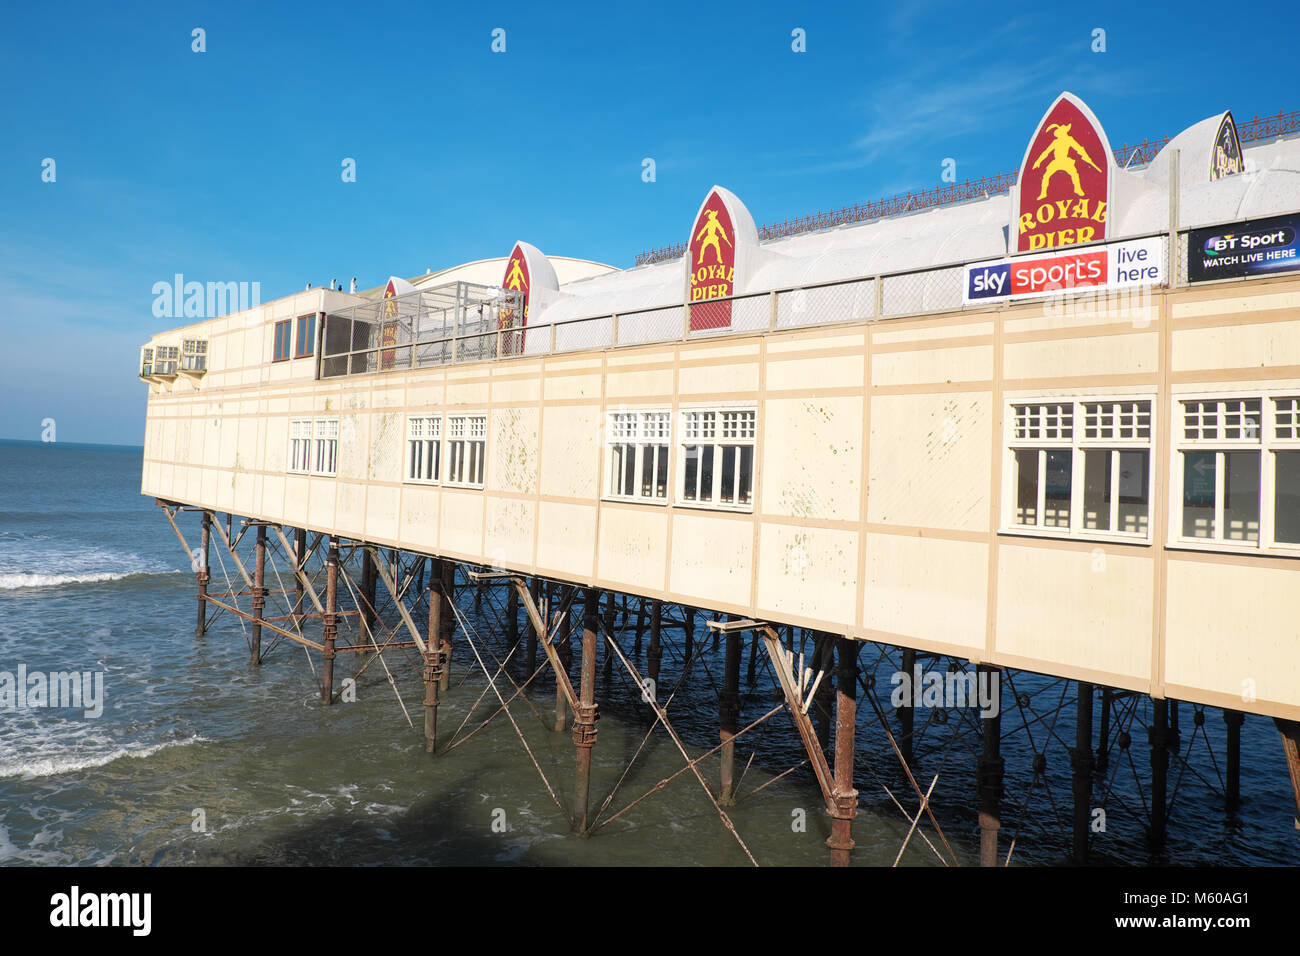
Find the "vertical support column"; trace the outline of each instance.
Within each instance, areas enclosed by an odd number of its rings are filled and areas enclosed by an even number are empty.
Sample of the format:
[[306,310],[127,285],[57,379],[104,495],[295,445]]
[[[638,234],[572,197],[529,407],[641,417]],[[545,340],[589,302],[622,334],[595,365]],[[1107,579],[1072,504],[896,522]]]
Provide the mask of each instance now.
[[[305,571],[306,553],[306,528],[298,528],[295,533],[294,552],[294,565],[296,571]],[[304,587],[300,578],[295,573],[294,580],[295,595],[294,604],[294,622],[300,628],[305,617],[302,612],[304,600]]]
[[[1000,755],[1000,716],[1001,708],[1000,669],[982,664],[977,667],[977,677],[989,683],[987,699],[997,700],[1000,704],[992,714],[981,717],[982,729],[982,752],[978,763],[977,782],[979,805],[978,819],[981,833],[980,846],[980,866],[985,867],[996,867],[999,862],[998,834],[1000,827],[1000,801],[1003,789],[1004,762]],[[994,684],[998,686],[997,695],[992,694]]]
[[1150,760],[1152,772],[1151,815],[1151,842],[1158,847],[1164,843],[1166,827],[1168,752],[1168,702],[1163,699],[1153,699],[1153,721],[1148,733],[1150,745]]
[[442,670],[441,635],[442,600],[440,589],[440,570],[437,566],[438,562],[434,559],[435,572],[431,574],[428,595],[429,616],[423,675],[425,687],[425,733],[427,753],[434,753],[436,745],[437,714]]
[[1240,801],[1240,733],[1244,720],[1244,714],[1240,711],[1225,709],[1222,715],[1227,728],[1225,798],[1225,809],[1232,811],[1238,808]]
[[1096,752],[1096,767],[1104,773],[1107,768],[1109,754],[1108,750],[1109,742],[1110,720],[1113,692],[1111,688],[1105,686],[1102,690],[1102,700],[1098,744]]
[[1282,737],[1283,747],[1297,805],[1296,827],[1300,830],[1300,722],[1285,720],[1275,717],[1275,723]]
[[647,652],[647,665],[648,677],[652,681],[656,691],[656,700],[659,681],[662,656],[661,637],[661,618],[662,606],[660,600],[651,601],[649,641]]
[[919,680],[919,675],[916,668],[916,653],[914,649],[906,648],[902,654],[902,671],[909,676],[905,687],[912,688],[912,693],[905,705],[897,710],[899,725],[899,748],[903,758],[910,768],[913,763],[913,743],[916,690]]
[[332,535],[329,540],[329,549],[327,561],[327,580],[323,624],[323,646],[322,704],[330,706],[333,702],[333,682],[337,625],[338,545],[338,538]]
[[1073,771],[1073,856],[1075,863],[1083,863],[1087,861],[1089,850],[1089,830],[1091,807],[1093,761],[1092,746],[1093,684],[1085,682],[1077,682],[1076,728],[1076,743],[1071,753],[1071,763]]
[[684,608],[683,612],[685,647],[684,653],[685,657],[685,668],[689,670],[692,662],[694,651],[695,610],[691,608]]
[[[635,627],[634,646],[634,657],[639,658],[642,651],[642,641],[645,622],[645,599],[637,599],[637,614]],[[625,609],[625,623],[626,621],[626,607]]]
[[204,510],[202,519],[200,552],[196,571],[197,593],[197,621],[195,633],[195,637],[203,637],[206,633],[206,604],[207,590],[210,579],[209,564],[209,550],[211,534],[212,513]]
[[573,735],[577,751],[577,764],[574,825],[577,832],[584,835],[588,832],[589,795],[592,752],[596,739],[597,710],[594,697],[598,618],[597,611],[599,592],[590,588],[586,590],[584,605],[581,672],[578,712],[575,716]]
[[738,728],[739,700],[739,673],[743,637],[740,632],[728,631],[726,635],[723,687],[719,695],[721,758],[720,787],[719,804],[725,806],[733,804],[735,795],[735,750],[734,737]]
[[815,654],[816,663],[813,670],[826,672],[814,695],[813,708],[814,721],[818,740],[824,753],[830,749],[832,715],[831,711],[834,692],[831,675],[834,665],[834,657],[833,640],[827,635],[818,632],[820,646]]
[[[571,610],[567,615],[565,624],[566,640],[556,648],[557,656],[566,673],[570,672],[573,654],[572,647],[572,639]],[[567,728],[568,709],[567,702],[560,684],[557,679],[556,694],[555,731],[562,732]],[[563,601],[564,590],[556,586],[553,593],[558,596],[548,603],[552,607],[558,607]],[[558,612],[553,612],[557,621],[551,623],[553,628],[558,621]]]
[[516,649],[520,642],[520,637],[518,615],[518,594],[512,581],[507,578],[506,589],[506,614],[507,636],[511,650]]
[[610,646],[615,640],[616,596],[614,592],[607,592],[604,613],[604,638],[606,643],[603,670],[603,674],[606,679],[612,676],[613,663],[615,655]]
[[[527,640],[527,667],[529,675],[535,674],[537,668],[538,639],[542,635],[537,634],[535,628],[529,628],[529,634]],[[541,611],[541,619],[546,623],[550,609],[542,609],[541,595],[542,589],[540,580],[534,576],[530,583],[530,594],[533,606]]]
[[455,601],[455,564],[447,559],[436,562],[441,565],[441,581],[443,597],[443,606],[440,618],[441,634],[441,654],[440,691],[448,691],[450,686],[452,645],[451,641],[455,626],[455,619],[449,605]]
[[[378,575],[373,555],[369,548],[363,547],[362,554],[361,586],[362,596],[361,616],[363,624],[363,638],[375,644],[373,628],[376,617],[375,608]],[[400,570],[394,562],[391,566],[396,586],[400,587]]]
[[749,684],[753,685],[756,679],[756,672],[758,653],[758,634],[756,630],[751,636],[746,679]]
[[856,817],[858,792],[854,786],[855,745],[857,718],[857,702],[858,648],[855,642],[840,636],[835,642],[838,655],[834,768],[833,778],[834,784],[831,831],[827,844],[831,852],[831,866],[846,867],[851,863],[851,852],[855,845],[852,835],[852,820]]
[[252,593],[251,658],[251,663],[258,666],[261,662],[261,642],[262,622],[265,606],[265,590],[266,526],[258,523],[257,529],[254,573]]

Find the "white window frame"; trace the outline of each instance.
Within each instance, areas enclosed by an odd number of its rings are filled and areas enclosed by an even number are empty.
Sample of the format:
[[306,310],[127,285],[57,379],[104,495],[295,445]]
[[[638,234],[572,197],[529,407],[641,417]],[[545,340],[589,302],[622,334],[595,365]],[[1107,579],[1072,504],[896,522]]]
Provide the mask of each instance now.
[[[1000,533],[1050,538],[1105,541],[1150,545],[1153,541],[1156,504],[1154,484],[1158,402],[1154,393],[1124,393],[1016,396],[1004,398],[1004,449]],[[1120,451],[1146,451],[1146,528],[1138,532],[1117,530],[1120,500]],[[1086,452],[1108,451],[1112,493],[1109,529],[1085,528]],[[1046,510],[1046,455],[1055,450],[1071,451],[1069,525],[1049,526],[1041,524]],[[1015,522],[1018,494],[1017,451],[1038,450],[1036,519],[1039,523],[1032,526]],[[1042,418],[1032,426],[1042,430],[1037,434],[1021,435],[1018,409],[1027,406],[1058,406],[1070,409],[1069,435],[1065,435],[1060,417]],[[1149,411],[1145,418],[1129,418],[1115,407],[1144,403]],[[1103,406],[1096,418],[1090,414],[1091,406]],[[1090,436],[1089,429],[1099,432]]]
[[339,418],[323,418],[314,420],[313,429],[312,460],[312,474],[327,477],[335,477],[337,473]]
[[[681,507],[752,514],[757,491],[759,423],[757,403],[717,403],[683,406],[679,409],[678,431],[675,446],[676,461],[675,504]],[[702,474],[697,464],[696,472],[696,498],[686,498],[689,448],[710,446],[712,450],[712,479],[709,500],[703,499]],[[737,465],[733,473],[732,502],[721,501],[725,450],[730,447],[737,447]],[[750,448],[750,481],[748,502],[738,503],[741,471],[739,449]],[[707,422],[711,414],[712,428]]]
[[[671,497],[671,483],[673,448],[672,439],[672,409],[668,406],[624,407],[607,410],[606,417],[603,470],[604,474],[603,490],[605,499],[667,506]],[[660,455],[651,455],[651,479],[649,492],[644,488],[643,481],[647,450],[659,447],[667,449],[662,458],[664,495],[654,494],[659,482]],[[621,466],[617,475],[614,469],[616,462],[622,466],[626,461],[621,450],[630,448],[632,458],[631,492],[623,491],[622,485],[627,473]]]
[[289,454],[287,472],[297,474],[309,474],[312,459],[313,443],[313,421],[309,418],[304,419],[291,419],[289,423]]
[[442,456],[444,472],[443,484],[447,486],[480,489],[485,486],[486,464],[487,412],[476,412],[447,413],[444,435],[445,450]]
[[[1278,542],[1275,537],[1276,482],[1277,452],[1300,452],[1300,401],[1296,402],[1297,413],[1279,415],[1278,402],[1290,399],[1300,400],[1300,387],[1283,388],[1176,393],[1172,397],[1173,417],[1170,462],[1169,529],[1168,545],[1175,548],[1252,554],[1269,553],[1300,555],[1300,542]],[[1225,451],[1250,451],[1259,453],[1259,492],[1258,539],[1252,542],[1224,538]],[[1212,452],[1216,454],[1215,509],[1215,538],[1187,537],[1183,536],[1184,467],[1187,452]],[[1203,412],[1198,415],[1195,437],[1187,437],[1185,414],[1187,404],[1216,403],[1215,415],[1218,433],[1213,437],[1205,437]],[[1256,434],[1243,433],[1240,420],[1231,405],[1256,400],[1259,404]],[[1278,437],[1279,429],[1290,431],[1290,437]],[[1230,429],[1236,432],[1231,438],[1223,434]],[[1247,410],[1242,417],[1250,418]]]
[[184,339],[181,357],[181,368],[185,371],[201,372],[207,370],[208,341],[204,339]]
[[179,368],[180,350],[179,346],[171,346],[161,345],[155,347],[155,360],[153,368],[154,375],[175,375]]
[[[418,484],[434,485],[439,484],[442,476],[442,436],[443,414],[415,414],[408,416],[406,430],[404,482]],[[422,474],[415,474],[417,470]]]

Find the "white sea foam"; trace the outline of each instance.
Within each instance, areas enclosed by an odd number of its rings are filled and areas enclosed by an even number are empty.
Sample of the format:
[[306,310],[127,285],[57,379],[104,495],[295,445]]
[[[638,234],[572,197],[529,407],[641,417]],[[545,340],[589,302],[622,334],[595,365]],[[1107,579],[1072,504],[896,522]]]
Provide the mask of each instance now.
[[194,734],[189,738],[174,740],[146,746],[132,745],[115,748],[109,751],[80,756],[43,757],[31,756],[11,761],[0,761],[0,778],[11,777],[45,777],[99,767],[123,758],[140,758],[147,757],[167,748],[202,742],[206,739]]
[[51,574],[35,573],[0,573],[0,591],[27,588],[55,587],[73,584],[101,583],[139,576],[176,574],[183,573],[175,569],[161,570],[136,569],[127,571]]

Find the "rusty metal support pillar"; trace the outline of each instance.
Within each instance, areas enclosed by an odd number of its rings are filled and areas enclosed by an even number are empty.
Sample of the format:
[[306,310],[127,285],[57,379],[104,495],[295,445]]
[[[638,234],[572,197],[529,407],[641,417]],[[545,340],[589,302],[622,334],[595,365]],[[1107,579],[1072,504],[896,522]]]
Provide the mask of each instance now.
[[434,562],[441,565],[441,581],[444,602],[443,611],[440,617],[441,635],[441,658],[440,691],[447,691],[450,687],[452,651],[452,637],[455,626],[455,619],[450,607],[455,601],[455,564],[447,559]]
[[1237,809],[1240,802],[1240,733],[1244,720],[1244,714],[1240,711],[1225,709],[1222,715],[1227,728],[1225,796],[1225,808],[1230,811]]
[[1151,814],[1151,842],[1158,847],[1164,843],[1167,823],[1167,776],[1169,760],[1168,745],[1169,741],[1168,702],[1163,699],[1153,699],[1153,720],[1148,732],[1152,775]]
[[195,637],[203,637],[206,633],[206,606],[207,590],[210,579],[209,564],[209,552],[212,518],[211,512],[204,511],[202,519],[200,553],[197,560],[196,574],[197,590],[197,620]]
[[596,741],[596,722],[598,715],[594,699],[599,592],[589,588],[585,593],[579,702],[575,717],[573,734],[577,755],[574,825],[576,832],[585,835],[588,831],[589,800],[592,751]]
[[1085,682],[1077,682],[1076,724],[1076,743],[1071,753],[1071,763],[1073,775],[1073,858],[1075,863],[1083,863],[1087,861],[1089,850],[1089,829],[1091,812],[1092,778],[1094,762],[1092,748],[1093,684]]
[[261,650],[262,620],[266,603],[265,594],[266,525],[260,523],[257,528],[254,575],[252,591],[251,658],[251,664],[257,665],[261,663]]
[[437,714],[439,704],[442,664],[441,644],[440,640],[442,609],[439,575],[434,573],[430,579],[428,594],[428,636],[425,649],[423,678],[425,686],[425,733],[427,753],[434,753],[436,748]]
[[[305,571],[306,555],[306,528],[298,528],[295,533],[294,550],[294,563],[295,571]],[[294,578],[294,622],[300,628],[305,617],[302,612],[304,599],[304,587],[301,579],[296,572]]]
[[721,763],[719,804],[725,806],[735,804],[735,749],[734,738],[738,728],[739,706],[739,673],[743,637],[740,632],[727,631],[726,638],[723,686],[719,696]]
[[835,742],[831,834],[827,841],[831,854],[831,866],[844,867],[850,865],[852,851],[855,845],[852,835],[852,821],[856,817],[858,792],[854,786],[855,743],[857,720],[857,704],[858,646],[854,641],[842,637],[835,639],[838,656]]
[[323,619],[323,651],[322,704],[330,706],[333,702],[333,682],[335,655],[335,643],[337,635],[337,598],[339,553],[337,537],[331,536],[329,540],[329,549],[327,563],[327,575],[326,598]]
[[899,725],[898,745],[904,761],[911,767],[913,763],[913,744],[915,709],[914,703],[918,696],[917,689],[919,682],[919,676],[916,666],[916,650],[908,648],[902,651],[902,671],[908,676],[905,685],[910,691],[905,705],[897,710]]
[[1282,737],[1284,753],[1286,759],[1297,804],[1296,827],[1300,830],[1300,722],[1275,718],[1275,723]]
[[647,670],[648,676],[654,686],[656,699],[659,681],[662,656],[661,635],[661,620],[662,606],[660,601],[653,600],[650,607],[649,641],[647,651]]
[[[981,717],[982,729],[982,752],[978,762],[977,783],[979,806],[978,818],[981,833],[980,842],[980,866],[995,867],[999,862],[998,834],[1000,827],[1000,802],[1003,790],[1004,761],[1000,756],[1000,669],[986,665],[977,665],[977,679],[985,675],[990,687],[989,697],[998,701],[999,706],[993,713]],[[999,691],[995,697],[991,692],[994,682],[999,683]]]

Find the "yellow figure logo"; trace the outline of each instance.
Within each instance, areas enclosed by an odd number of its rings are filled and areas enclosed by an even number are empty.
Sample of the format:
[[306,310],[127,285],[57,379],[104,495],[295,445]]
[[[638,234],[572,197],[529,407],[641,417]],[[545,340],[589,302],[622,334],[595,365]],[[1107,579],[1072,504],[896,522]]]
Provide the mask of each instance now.
[[519,259],[514,259],[511,263],[505,282],[505,287],[511,290],[522,290],[525,285],[525,280]]
[[1050,179],[1057,172],[1066,172],[1072,182],[1075,196],[1084,197],[1075,160],[1070,155],[1071,151],[1077,152],[1078,156],[1094,169],[1101,171],[1089,156],[1086,151],[1070,134],[1072,124],[1054,124],[1049,125],[1048,130],[1053,131],[1053,139],[1037,158],[1031,167],[1036,170],[1051,153],[1053,157],[1043,174],[1039,200],[1045,199]]
[[730,246],[732,244],[718,218],[718,211],[710,209],[706,211],[707,221],[695,237],[696,241],[703,239],[696,265],[701,265],[706,248],[713,246],[718,265],[724,263],[719,242],[719,238]]

